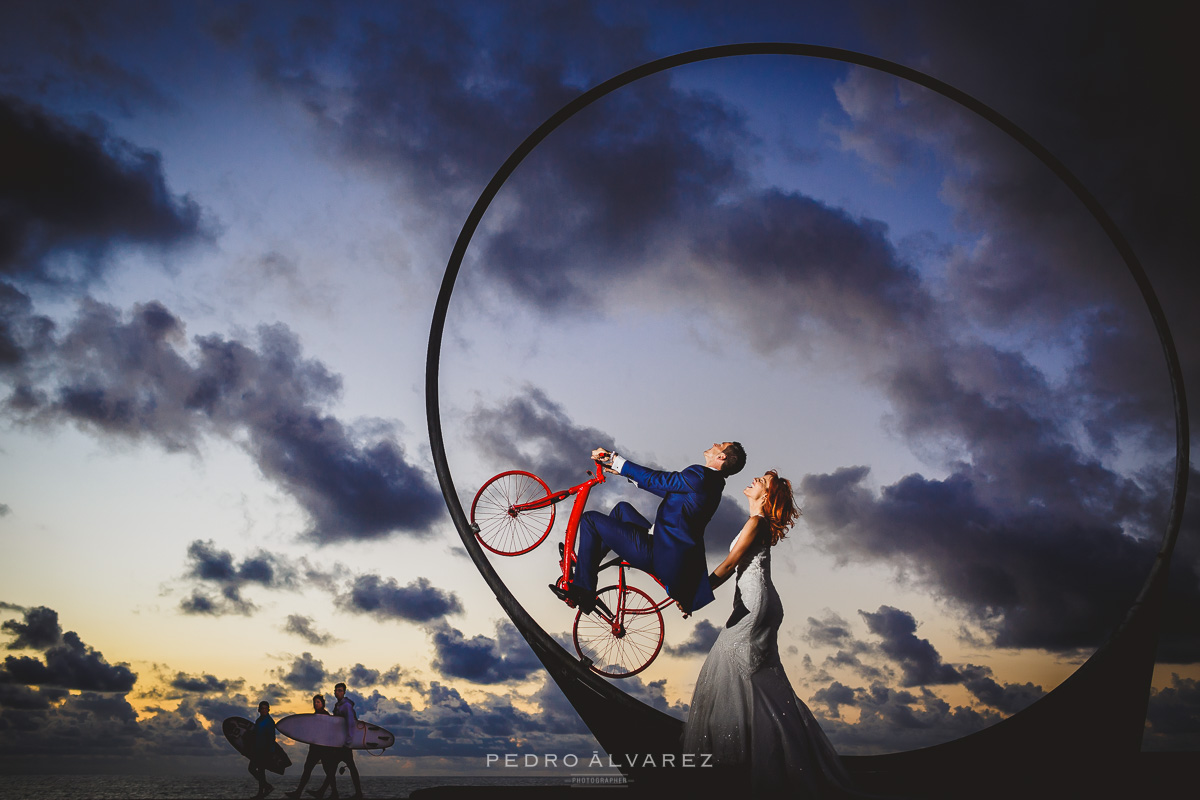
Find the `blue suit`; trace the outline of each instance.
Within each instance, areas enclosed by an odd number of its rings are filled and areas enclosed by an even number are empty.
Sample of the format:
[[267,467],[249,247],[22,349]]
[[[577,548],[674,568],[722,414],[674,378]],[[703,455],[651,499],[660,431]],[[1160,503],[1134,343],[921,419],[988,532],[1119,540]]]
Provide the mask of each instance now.
[[709,582],[703,537],[706,526],[718,507],[725,481],[719,472],[694,464],[679,472],[664,472],[649,469],[626,460],[619,473],[634,480],[639,487],[662,498],[653,525],[653,535],[648,534],[650,523],[628,503],[621,502],[607,515],[594,511],[585,512],[580,521],[577,544],[580,568],[574,580],[577,586],[594,592],[600,562],[610,549],[634,567],[650,573],[663,582],[671,596],[689,613],[714,600]]

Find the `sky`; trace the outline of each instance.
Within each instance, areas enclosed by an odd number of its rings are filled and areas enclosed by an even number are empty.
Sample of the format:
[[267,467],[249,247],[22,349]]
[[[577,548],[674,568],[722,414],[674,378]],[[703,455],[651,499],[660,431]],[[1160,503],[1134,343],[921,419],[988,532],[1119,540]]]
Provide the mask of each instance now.
[[[435,297],[460,226],[494,171],[534,128],[589,86],[662,55],[737,41],[789,41],[849,48],[918,69],[995,108],[1048,148],[1096,196],[1132,244],[1165,308],[1189,384],[1197,385],[1194,117],[1178,12],[1116,3],[1010,4],[1003,13],[956,2],[147,3],[7,2],[0,13],[0,528],[7,564],[0,596],[0,769],[186,773],[240,770],[219,724],[269,699],[276,715],[308,712],[310,695],[345,680],[361,716],[396,733],[397,746],[361,767],[368,775],[484,773],[487,753],[589,754],[598,746],[503,613],[466,556],[435,479],[424,410],[425,353]],[[741,487],[772,467],[793,481],[805,516],[773,555],[786,615],[779,644],[791,682],[841,753],[888,753],[955,739],[1015,713],[1055,687],[1105,641],[1145,580],[1167,523],[1175,434],[1166,369],[1148,312],[1118,254],[1087,211],[1047,168],[1005,135],[943,97],[885,74],[829,60],[761,55],[684,66],[624,87],[563,124],[520,165],[483,218],[455,288],[441,354],[441,415],[449,465],[464,504],[491,474],[528,468],[557,489],[581,481],[595,445],[656,468],[683,469],[715,441],[741,440],[750,456],[705,534],[710,566],[718,564],[745,517]],[[1200,540],[1192,497],[1175,554],[1143,745],[1156,751],[1200,748]],[[684,719],[697,673],[732,601],[728,586],[690,620],[668,610],[664,653],[621,689]],[[573,617],[550,594],[564,513],[548,544],[520,558],[492,558],[507,585],[545,629],[566,643]],[[615,480],[592,494],[593,509],[628,500],[651,514],[655,499]]]

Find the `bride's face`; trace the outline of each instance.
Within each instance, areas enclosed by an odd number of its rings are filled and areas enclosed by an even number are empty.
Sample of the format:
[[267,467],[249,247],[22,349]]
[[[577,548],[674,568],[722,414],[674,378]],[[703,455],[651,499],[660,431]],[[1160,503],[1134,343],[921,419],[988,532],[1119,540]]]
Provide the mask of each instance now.
[[772,476],[768,474],[762,476],[754,478],[749,486],[745,488],[743,493],[749,500],[757,500],[766,497]]

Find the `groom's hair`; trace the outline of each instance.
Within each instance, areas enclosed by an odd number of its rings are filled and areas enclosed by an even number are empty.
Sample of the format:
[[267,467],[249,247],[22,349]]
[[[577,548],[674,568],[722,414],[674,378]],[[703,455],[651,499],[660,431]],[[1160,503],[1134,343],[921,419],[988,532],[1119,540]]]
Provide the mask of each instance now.
[[727,447],[722,451],[725,457],[720,473],[723,475],[734,475],[741,471],[745,465],[746,461],[746,454],[741,442],[729,442]]

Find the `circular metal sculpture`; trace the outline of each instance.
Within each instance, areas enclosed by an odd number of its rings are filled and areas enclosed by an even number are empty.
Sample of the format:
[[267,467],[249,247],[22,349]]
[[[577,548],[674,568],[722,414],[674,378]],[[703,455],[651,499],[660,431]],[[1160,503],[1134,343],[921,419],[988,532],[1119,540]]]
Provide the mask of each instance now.
[[[1029,781],[1036,781],[1035,795],[1060,785],[1073,792],[1093,781],[1110,789],[1115,775],[1134,775],[1143,727],[1170,558],[1182,521],[1189,469],[1189,429],[1182,370],[1162,307],[1129,243],[1091,193],[1052,153],[1004,116],[967,94],[922,72],[879,58],[839,48],[793,43],[759,42],[703,48],[661,58],[622,73],[579,95],[534,130],[499,168],[469,213],[450,256],[435,306],[427,352],[426,405],[432,455],[443,496],[462,542],[499,602],[606,751],[620,764],[644,763],[637,754],[677,753],[682,722],[635,700],[589,671],[542,629],[509,592],[489,562],[458,499],[447,462],[442,432],[438,388],[441,346],[451,294],[469,244],[489,205],[516,168],[549,134],[587,106],[631,82],[683,65],[737,56],[780,55],[826,59],[878,70],[923,86],[963,106],[996,126],[1034,155],[1066,185],[1101,226],[1134,278],[1152,319],[1164,353],[1173,396],[1176,431],[1176,462],[1168,524],[1154,565],[1133,607],[1111,639],[1061,685],[1021,712],[983,731],[937,746],[911,752],[845,758],[849,768],[867,787],[928,797],[959,796],[970,778],[973,796],[1007,796],[1018,787],[1028,795]],[[665,777],[663,768],[653,774],[630,769],[641,780]],[[515,541],[502,547],[524,547],[528,542]]]

